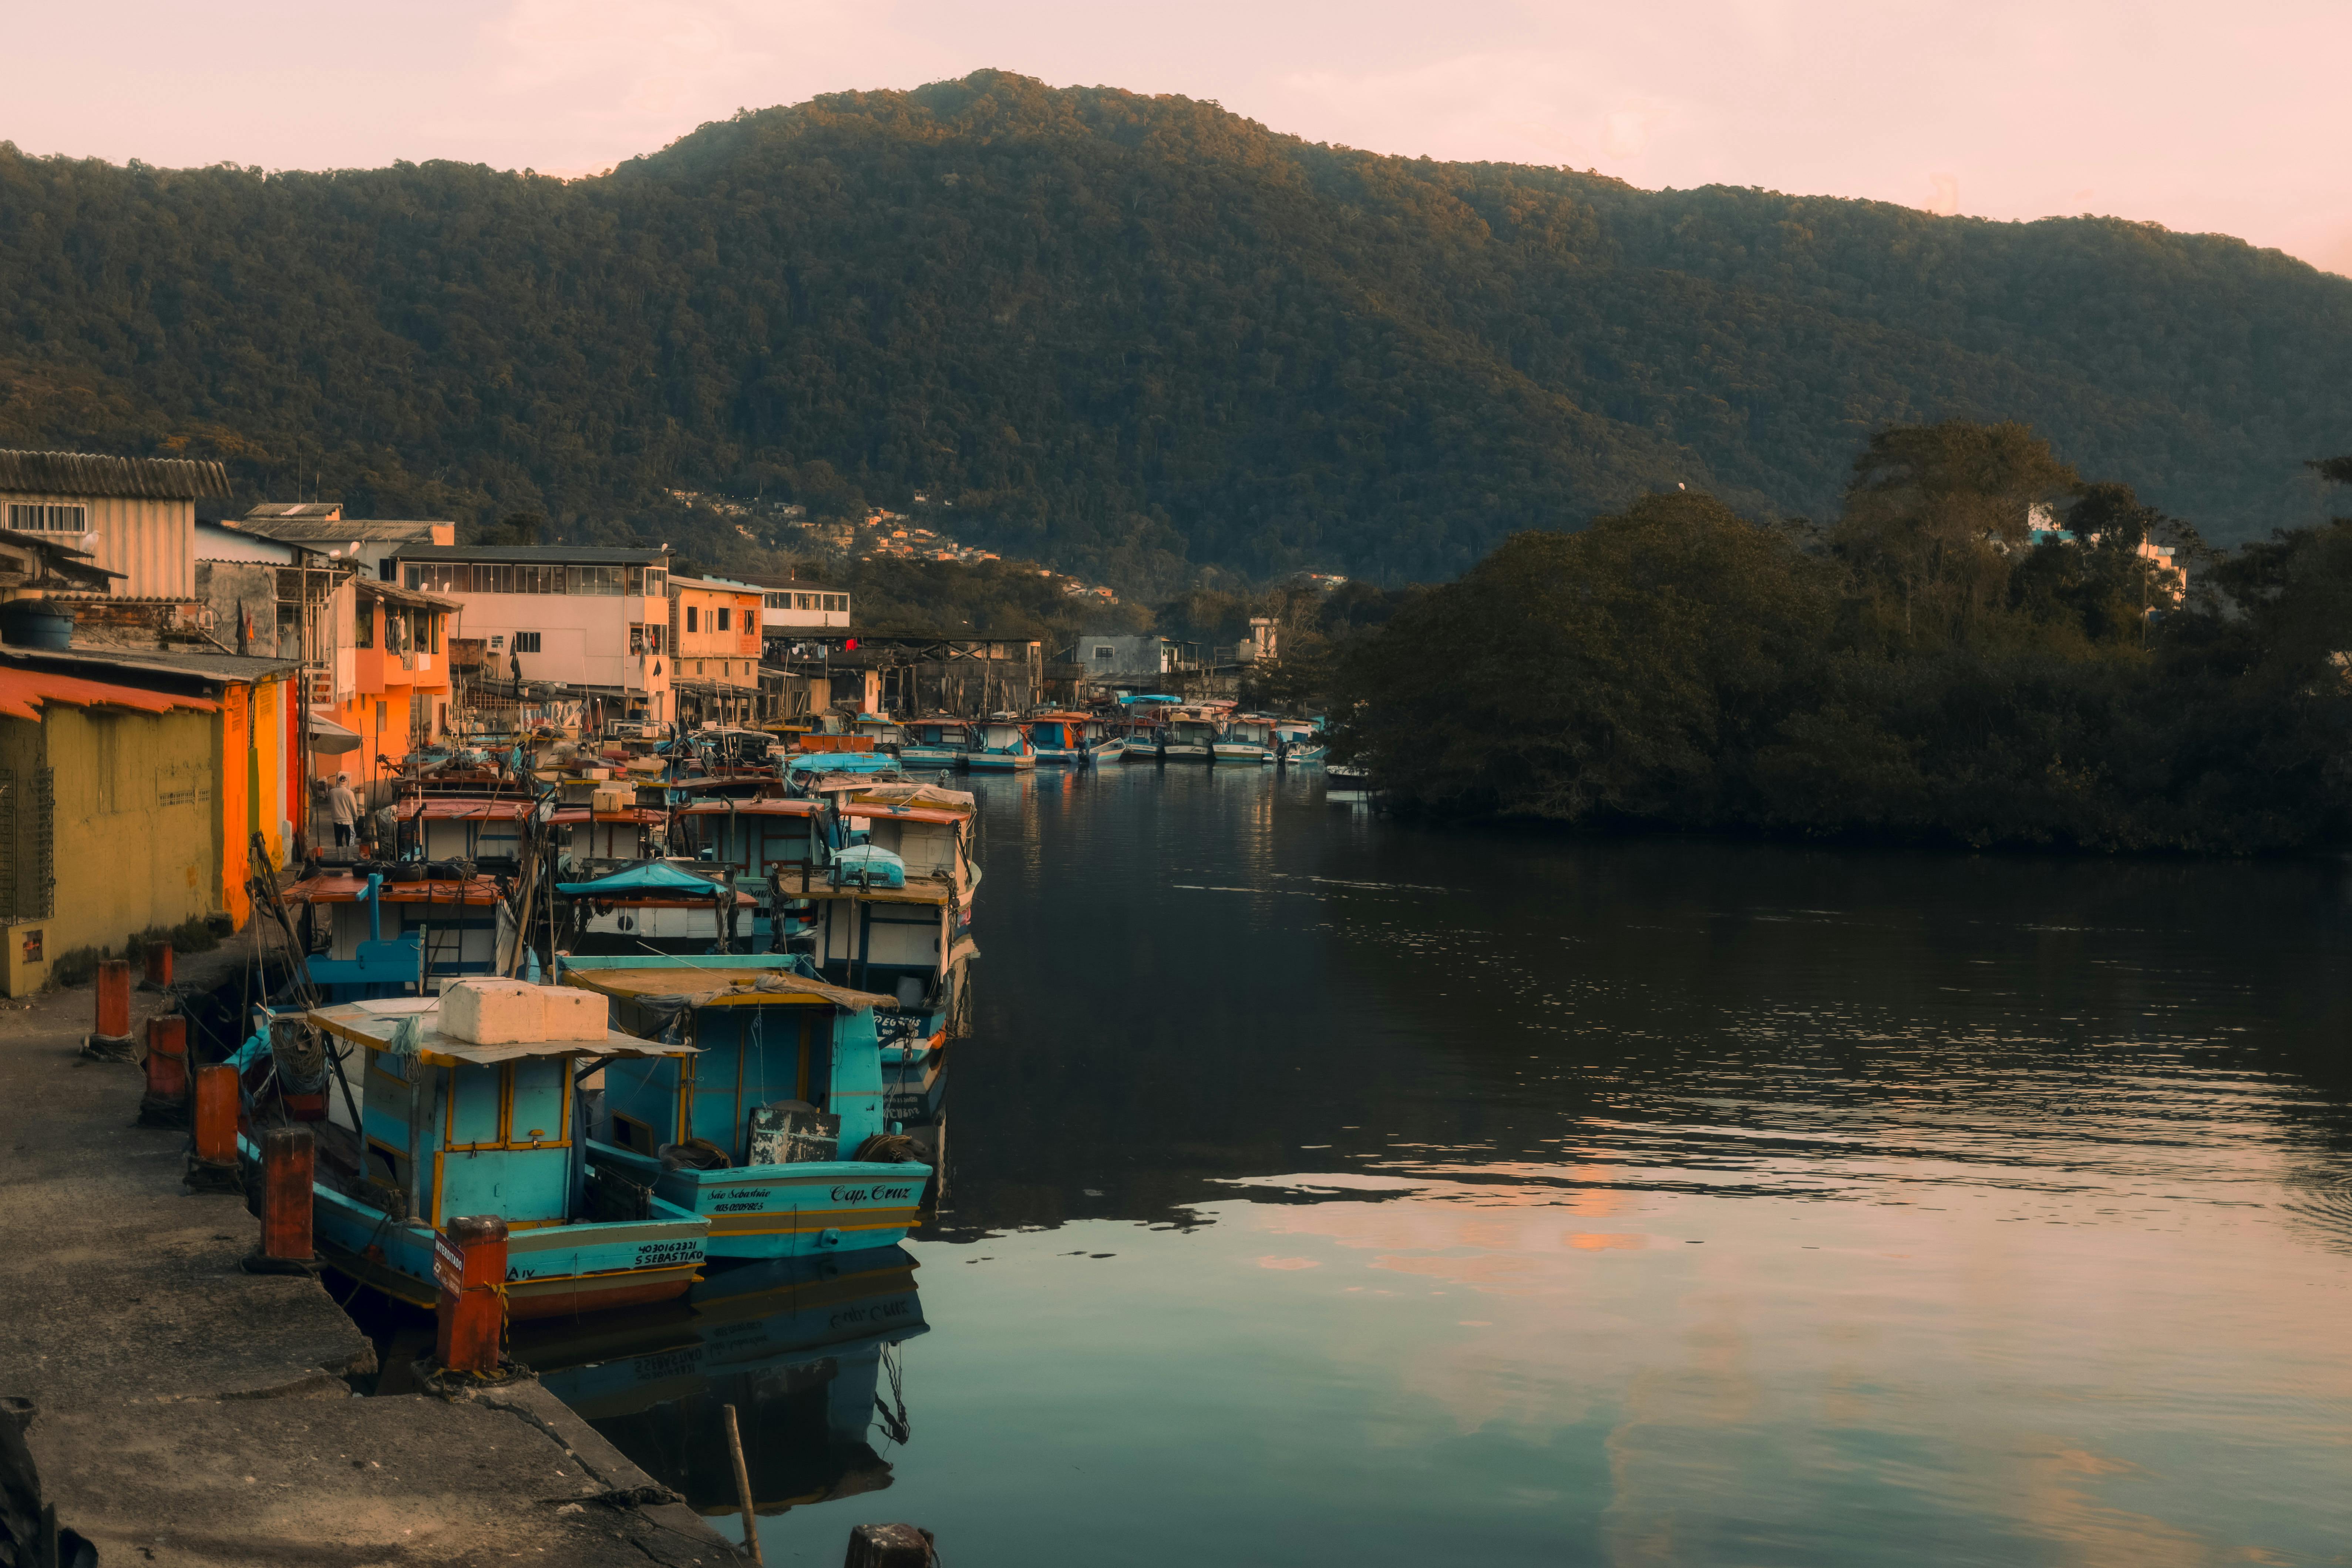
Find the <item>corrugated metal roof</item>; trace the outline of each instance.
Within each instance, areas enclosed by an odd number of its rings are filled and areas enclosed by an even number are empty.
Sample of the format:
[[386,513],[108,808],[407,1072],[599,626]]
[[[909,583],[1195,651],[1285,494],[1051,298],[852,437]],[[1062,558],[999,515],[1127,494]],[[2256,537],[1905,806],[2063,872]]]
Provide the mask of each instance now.
[[76,453],[0,449],[0,492],[183,500],[228,496],[229,487],[224,464],[214,460],[144,458]]
[[110,650],[78,647],[67,649],[43,649],[27,647],[0,646],[0,658],[44,663],[81,664],[216,680],[246,681],[299,669],[299,661],[222,653],[211,654],[148,649]]
[[562,564],[660,564],[668,558],[660,549],[640,546],[592,546],[570,545],[512,547],[424,545],[404,545],[396,553],[402,562],[472,562]]
[[390,603],[415,607],[423,607],[454,613],[463,607],[460,603],[364,577],[356,577],[353,584],[359,592],[379,597]]
[[247,516],[254,520],[339,520],[342,503],[312,502],[309,503],[263,503],[251,508]]
[[236,525],[241,531],[283,542],[333,545],[362,542],[430,540],[430,531],[436,526],[455,526],[446,520],[405,520],[288,518],[250,514]]

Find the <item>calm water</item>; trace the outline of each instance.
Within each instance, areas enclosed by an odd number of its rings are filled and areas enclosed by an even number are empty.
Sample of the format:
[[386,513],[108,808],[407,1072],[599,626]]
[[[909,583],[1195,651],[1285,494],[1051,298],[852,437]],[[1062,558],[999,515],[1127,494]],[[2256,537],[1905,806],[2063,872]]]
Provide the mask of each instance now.
[[835,1564],[853,1522],[904,1519],[932,1529],[956,1568],[1098,1559],[1129,1563],[2230,1563],[2352,1562],[2352,884],[2342,867],[2106,864],[1649,841],[1590,844],[1418,832],[1325,802],[1320,777],[1168,767],[976,781],[986,805],[979,1030],[952,1065],[948,1200],[902,1266],[759,1293],[662,1349],[621,1343],[564,1384],[604,1430],[736,1532],[715,1402],[744,1405],[768,1561]]

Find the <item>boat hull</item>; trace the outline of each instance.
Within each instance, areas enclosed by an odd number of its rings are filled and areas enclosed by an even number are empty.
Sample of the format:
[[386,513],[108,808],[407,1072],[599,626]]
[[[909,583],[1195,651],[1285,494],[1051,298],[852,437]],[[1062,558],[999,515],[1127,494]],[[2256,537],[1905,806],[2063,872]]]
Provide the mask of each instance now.
[[1265,746],[1248,742],[1220,742],[1213,747],[1213,761],[1220,764],[1236,764],[1257,765],[1271,763],[1276,760],[1272,751]]
[[1213,748],[1209,745],[1169,743],[1161,748],[1161,756],[1164,761],[1213,763],[1215,759]]
[[1035,755],[983,752],[971,754],[965,763],[969,770],[976,772],[1013,772],[1033,770],[1039,760]]
[[[680,1298],[701,1276],[709,1226],[706,1220],[680,1207],[661,1202],[658,1216],[646,1220],[552,1225],[513,1230],[508,1241],[508,1311],[515,1321],[583,1314],[645,1305]],[[314,1189],[314,1238],[320,1255],[341,1272],[384,1295],[429,1310],[437,1304],[440,1290],[434,1276],[434,1231],[420,1222],[388,1223],[383,1214],[327,1187]]]
[[656,1197],[708,1221],[708,1253],[714,1258],[775,1258],[856,1252],[896,1245],[916,1222],[922,1195],[932,1171],[927,1164],[846,1161],[738,1166],[711,1171],[663,1169],[659,1162],[626,1150],[591,1141],[590,1159],[640,1181],[651,1181]]
[[964,765],[968,753],[950,748],[909,745],[900,748],[898,760],[902,768],[950,768]]

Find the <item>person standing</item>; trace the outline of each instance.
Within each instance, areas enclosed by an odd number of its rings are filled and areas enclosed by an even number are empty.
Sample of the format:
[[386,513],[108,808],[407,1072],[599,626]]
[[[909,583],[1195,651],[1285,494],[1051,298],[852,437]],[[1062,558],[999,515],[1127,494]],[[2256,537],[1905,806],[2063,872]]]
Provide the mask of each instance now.
[[340,848],[348,847],[352,843],[353,828],[359,815],[358,801],[348,786],[348,773],[339,773],[330,792],[328,802],[333,830],[335,846]]

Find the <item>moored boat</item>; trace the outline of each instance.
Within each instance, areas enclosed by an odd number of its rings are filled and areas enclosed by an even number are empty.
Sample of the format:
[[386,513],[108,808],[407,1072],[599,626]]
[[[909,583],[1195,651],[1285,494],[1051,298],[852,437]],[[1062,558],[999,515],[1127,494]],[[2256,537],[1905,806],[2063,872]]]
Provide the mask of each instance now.
[[1062,711],[1046,711],[1032,715],[1028,728],[1037,763],[1043,764],[1081,765],[1092,760],[1086,734],[1089,721],[1086,714]]
[[1327,754],[1328,743],[1319,727],[1314,721],[1284,719],[1276,721],[1274,727],[1277,744],[1277,761],[1285,766],[1321,763]]
[[[435,1271],[436,1232],[456,1216],[494,1215],[509,1224],[507,1310],[514,1320],[578,1314],[675,1300],[700,1276],[709,1222],[667,1201],[615,1191],[586,1164],[579,1079],[624,1060],[691,1058],[695,1047],[646,1041],[605,1030],[599,1037],[476,1044],[444,1029],[446,999],[410,997],[332,1005],[300,1013],[257,1009],[257,1029],[232,1062],[247,1072],[286,1051],[355,1048],[366,1090],[358,1131],[333,1121],[316,1121],[313,1234],[320,1254],[345,1275],[394,1299],[429,1309],[439,1298]],[[253,1142],[242,1142],[241,1155],[258,1159]]]
[[896,1009],[895,997],[838,987],[816,977],[805,958],[769,955],[566,957],[561,980],[612,999],[622,1025],[643,1033],[693,1038],[697,1055],[613,1064],[604,1074],[603,1116],[591,1135],[588,1158],[601,1169],[710,1223],[708,1249],[714,1257],[766,1258],[858,1251],[896,1244],[914,1223],[931,1167],[916,1158],[914,1142],[894,1133],[887,1114],[876,1006]]
[[1224,724],[1195,710],[1181,710],[1171,715],[1167,722],[1160,754],[1165,761],[1213,763],[1215,759],[1215,748],[1223,732]]
[[1276,761],[1275,722],[1269,716],[1253,714],[1234,718],[1213,743],[1213,759],[1219,764],[1271,764]]
[[963,720],[937,717],[907,721],[901,727],[903,735],[898,754],[901,764],[908,770],[955,768],[963,765],[974,744],[971,725]]
[[981,726],[974,746],[964,761],[970,770],[1007,772],[1034,769],[1039,760],[1026,724],[1008,720],[992,720]]

